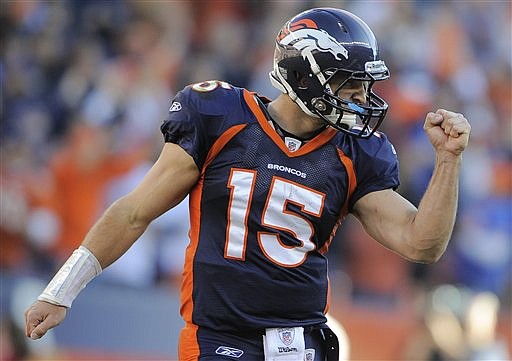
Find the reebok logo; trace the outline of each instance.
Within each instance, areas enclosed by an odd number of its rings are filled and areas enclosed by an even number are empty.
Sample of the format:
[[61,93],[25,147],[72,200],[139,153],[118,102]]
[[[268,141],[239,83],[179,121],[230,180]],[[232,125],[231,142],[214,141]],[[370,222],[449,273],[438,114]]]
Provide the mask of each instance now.
[[180,103],[176,101],[174,101],[169,109],[169,112],[176,112],[181,110],[182,108],[182,107],[181,103]]
[[235,358],[239,358],[243,355],[244,351],[234,348],[226,346],[220,346],[216,349],[215,353],[219,355],[227,356]]

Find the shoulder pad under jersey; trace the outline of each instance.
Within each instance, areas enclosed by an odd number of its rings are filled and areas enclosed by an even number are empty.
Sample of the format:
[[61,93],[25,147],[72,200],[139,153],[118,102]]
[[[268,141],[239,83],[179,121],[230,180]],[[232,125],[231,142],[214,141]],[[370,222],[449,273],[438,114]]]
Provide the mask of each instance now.
[[194,109],[197,113],[216,116],[225,115],[236,110],[241,105],[240,98],[243,97],[242,93],[242,89],[233,86],[226,82],[214,80],[211,80],[189,85],[181,91],[177,100]]

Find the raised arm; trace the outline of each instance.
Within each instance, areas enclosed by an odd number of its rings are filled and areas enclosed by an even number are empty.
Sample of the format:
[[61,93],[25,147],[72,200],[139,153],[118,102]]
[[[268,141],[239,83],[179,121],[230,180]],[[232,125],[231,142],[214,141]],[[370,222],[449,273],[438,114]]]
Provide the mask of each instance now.
[[462,153],[468,144],[470,125],[462,115],[444,110],[439,110],[435,113],[429,113],[426,118],[424,128],[436,152],[436,160],[432,177],[417,210],[410,202],[392,190],[386,190],[370,193],[363,197],[355,204],[353,213],[361,222],[366,230],[375,240],[409,260],[426,263],[436,262],[444,252],[450,239],[455,221],[458,198],[458,184]]
[[61,323],[73,299],[88,281],[124,254],[145,230],[151,221],[179,203],[188,193],[195,184],[199,176],[199,171],[191,156],[176,144],[166,143],[157,161],[135,189],[112,204],[87,234],[79,249],[75,251],[66,264],[57,274],[37,301],[33,303],[25,313],[26,323],[26,336],[35,339],[42,337],[47,331]]

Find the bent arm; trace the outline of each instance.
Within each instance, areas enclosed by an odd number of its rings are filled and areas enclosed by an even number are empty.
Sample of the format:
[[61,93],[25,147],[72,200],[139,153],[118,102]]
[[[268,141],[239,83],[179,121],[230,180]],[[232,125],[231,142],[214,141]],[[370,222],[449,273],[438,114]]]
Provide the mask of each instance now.
[[353,212],[371,236],[382,244],[406,258],[417,262],[430,263],[437,261],[445,251],[452,233],[456,216],[458,197],[458,186],[462,154],[468,144],[471,127],[465,117],[461,114],[440,109],[433,113],[428,113],[425,120],[424,129],[436,152],[436,160],[432,177],[425,193],[417,209],[397,193],[387,190],[371,193],[363,197],[355,204]]
[[191,156],[176,144],[166,143],[158,159],[139,185],[132,191],[112,204],[87,234],[82,245],[92,252],[97,259],[103,269],[111,264],[127,251],[130,247],[142,234],[153,220],[179,203],[185,197],[196,182],[199,176],[199,171]]
[[386,190],[370,193],[360,199],[356,204],[353,211],[354,215],[359,219],[368,233],[381,244],[408,259],[416,262],[429,263],[437,261],[444,252],[450,239],[455,221],[458,198],[458,183],[460,164],[460,157],[439,158],[438,156],[430,183],[419,205],[418,209],[399,194],[391,190]]

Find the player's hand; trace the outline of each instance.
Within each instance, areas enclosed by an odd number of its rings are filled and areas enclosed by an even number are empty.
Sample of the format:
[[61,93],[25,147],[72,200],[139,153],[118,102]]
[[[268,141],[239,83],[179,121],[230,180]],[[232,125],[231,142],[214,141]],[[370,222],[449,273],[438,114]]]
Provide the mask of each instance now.
[[25,315],[26,327],[25,332],[26,336],[32,339],[38,339],[45,335],[48,330],[60,324],[65,318],[67,311],[66,307],[54,305],[43,301],[36,301],[26,310]]
[[462,114],[449,111],[443,109],[439,109],[435,113],[429,112],[426,117],[424,125],[424,129],[437,153],[446,152],[451,155],[459,156],[464,151],[468,144],[471,127],[468,121]]

